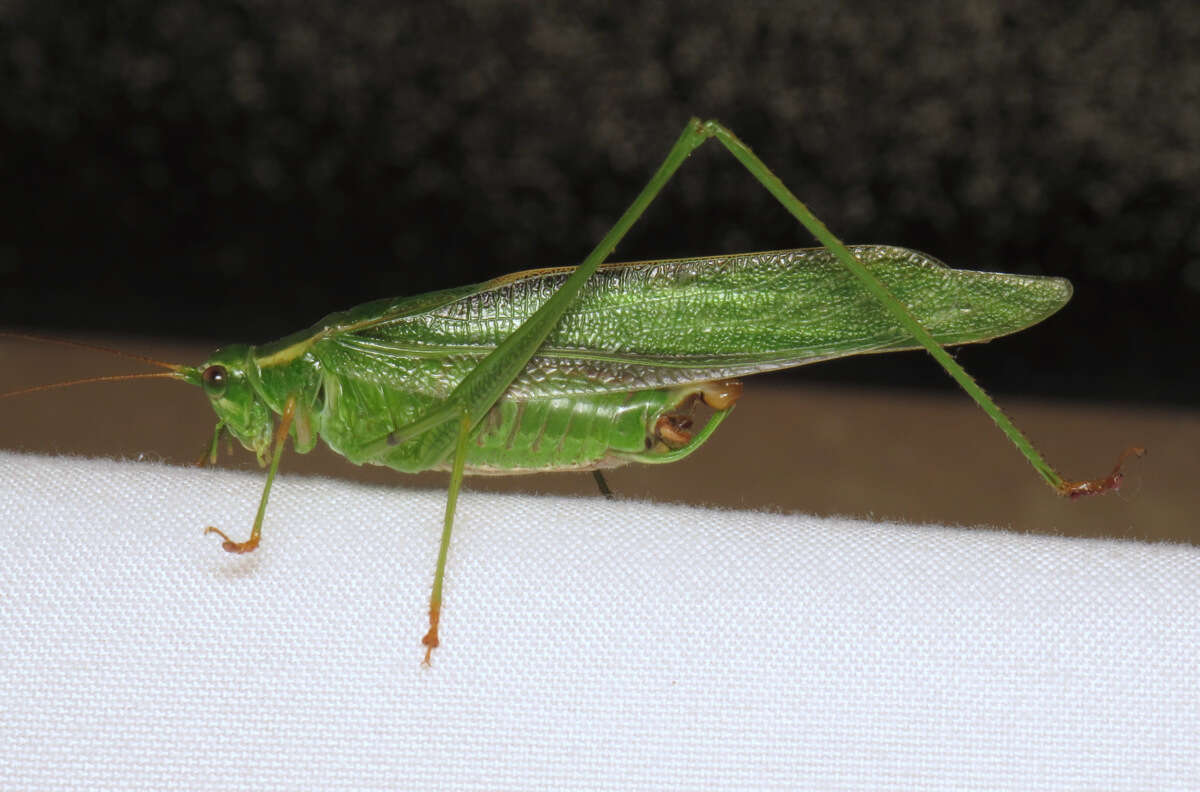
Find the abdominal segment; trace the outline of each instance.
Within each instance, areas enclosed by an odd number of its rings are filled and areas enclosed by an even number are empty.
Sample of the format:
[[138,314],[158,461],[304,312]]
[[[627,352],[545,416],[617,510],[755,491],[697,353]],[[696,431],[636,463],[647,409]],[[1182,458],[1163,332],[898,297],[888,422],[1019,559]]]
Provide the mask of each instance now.
[[741,382],[726,380],[670,388],[594,395],[583,397],[499,401],[478,426],[468,450],[466,465],[467,473],[500,475],[538,470],[591,470],[615,467],[633,461],[655,461],[654,456],[670,455],[692,442],[694,414],[700,402],[717,411],[727,410],[741,393]]

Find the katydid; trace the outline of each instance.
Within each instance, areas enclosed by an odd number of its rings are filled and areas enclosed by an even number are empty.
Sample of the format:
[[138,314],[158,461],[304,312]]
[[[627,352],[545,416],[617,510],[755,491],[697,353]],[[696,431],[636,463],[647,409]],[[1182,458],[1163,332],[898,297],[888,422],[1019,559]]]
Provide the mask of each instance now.
[[[737,377],[849,355],[924,348],[959,382],[1058,493],[1074,497],[1118,488],[1125,453],[1109,475],[1095,480],[1064,481],[943,347],[987,340],[1037,324],[1068,302],[1072,288],[1064,279],[952,270],[921,252],[886,246],[845,247],[728,128],[692,119],[640,195],[580,266],[520,272],[480,284],[411,297],[380,300],[328,316],[311,328],[270,344],[225,346],[198,367],[150,361],[169,371],[135,376],[176,378],[203,388],[218,418],[210,453],[214,461],[220,436],[227,432],[270,467],[249,539],[238,542],[211,526],[229,552],[246,553],[258,547],[268,497],[288,437],[298,453],[310,452],[319,439],[355,464],[378,464],[404,472],[450,469],[448,495],[430,601],[424,663],[438,645],[443,583],[456,501],[465,473],[514,473],[555,470],[599,471],[632,462],[673,462],[695,451],[729,414],[742,389]],[[692,151],[714,137],[822,243],[820,248],[604,265],[604,261]],[[693,431],[693,412],[699,400],[713,409],[703,426]]]

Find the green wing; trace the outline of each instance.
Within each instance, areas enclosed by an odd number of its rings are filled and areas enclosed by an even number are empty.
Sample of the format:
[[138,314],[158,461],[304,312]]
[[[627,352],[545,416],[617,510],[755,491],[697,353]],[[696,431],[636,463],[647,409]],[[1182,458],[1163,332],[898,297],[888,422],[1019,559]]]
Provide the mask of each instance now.
[[[598,270],[553,333],[508,390],[510,398],[523,399],[656,388],[782,369],[849,355],[915,349],[917,345],[826,249],[810,249],[609,265]],[[445,397],[471,368],[529,316],[561,284],[571,269],[520,272],[476,286],[403,300],[378,302],[328,319],[312,351],[324,366],[342,375],[436,397]],[[891,246],[859,246],[851,249],[943,345],[981,342],[1029,327],[1059,310],[1071,297],[1071,285],[1065,279],[953,270],[923,253]]]

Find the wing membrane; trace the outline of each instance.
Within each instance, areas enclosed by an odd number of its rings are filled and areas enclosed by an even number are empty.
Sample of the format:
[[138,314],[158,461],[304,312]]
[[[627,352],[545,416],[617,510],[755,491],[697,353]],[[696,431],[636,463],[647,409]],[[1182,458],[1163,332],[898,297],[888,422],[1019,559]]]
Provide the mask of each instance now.
[[[886,311],[826,249],[810,249],[604,266],[593,276],[550,337],[510,387],[510,398],[540,398],[669,386],[782,369],[849,355],[919,348]],[[341,374],[441,397],[447,395],[474,365],[527,318],[563,282],[570,269],[523,272],[453,293],[444,303],[416,311],[397,309],[372,322],[357,322],[352,330],[327,334],[312,349],[325,365]],[[981,342],[1029,327],[1055,312],[1070,299],[1071,287],[1064,279],[953,270],[923,253],[895,247],[862,246],[851,249],[897,296],[942,345]]]

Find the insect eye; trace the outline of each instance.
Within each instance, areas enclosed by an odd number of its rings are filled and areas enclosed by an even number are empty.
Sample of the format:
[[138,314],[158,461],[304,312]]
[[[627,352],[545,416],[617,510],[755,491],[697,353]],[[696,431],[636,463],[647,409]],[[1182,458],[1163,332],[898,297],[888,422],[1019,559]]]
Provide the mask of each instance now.
[[203,386],[205,390],[210,396],[219,397],[223,395],[227,386],[227,371],[225,367],[220,365],[214,365],[206,368],[202,375]]

